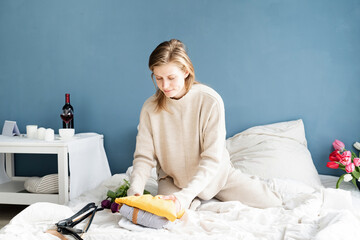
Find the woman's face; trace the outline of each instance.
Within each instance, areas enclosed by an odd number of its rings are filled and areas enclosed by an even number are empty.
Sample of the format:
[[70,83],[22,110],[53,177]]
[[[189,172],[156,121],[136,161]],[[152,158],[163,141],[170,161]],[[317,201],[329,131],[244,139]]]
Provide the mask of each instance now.
[[186,92],[185,85],[185,78],[190,74],[186,72],[185,72],[175,64],[170,62],[164,65],[154,67],[154,68],[153,72],[156,80],[156,83],[159,89],[164,93],[166,97],[178,99],[184,96]]

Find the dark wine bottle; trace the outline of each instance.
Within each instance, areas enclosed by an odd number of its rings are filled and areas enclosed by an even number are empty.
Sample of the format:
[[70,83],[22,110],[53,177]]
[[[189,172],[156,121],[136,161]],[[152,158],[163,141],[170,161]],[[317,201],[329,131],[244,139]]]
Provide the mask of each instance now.
[[65,95],[65,104],[62,109],[61,119],[62,119],[63,124],[63,128],[74,128],[74,111],[72,106],[70,103],[70,95],[71,94],[67,93]]

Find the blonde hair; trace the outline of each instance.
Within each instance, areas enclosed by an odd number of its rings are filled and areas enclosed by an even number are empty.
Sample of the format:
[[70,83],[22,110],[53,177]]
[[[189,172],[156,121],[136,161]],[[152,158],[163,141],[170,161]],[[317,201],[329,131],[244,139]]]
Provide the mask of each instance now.
[[[195,79],[195,74],[193,65],[186,51],[186,47],[180,40],[174,39],[169,40],[171,41],[166,41],[159,44],[151,54],[149,58],[149,68],[152,72],[151,77],[153,81],[155,86],[156,86],[154,79],[154,68],[158,66],[164,65],[170,63],[174,63],[182,70],[189,73],[185,80],[185,85],[186,93],[191,89],[192,85],[198,83]],[[166,105],[166,97],[164,93],[158,88],[157,88],[155,96],[155,101],[157,105],[156,111],[167,110]]]

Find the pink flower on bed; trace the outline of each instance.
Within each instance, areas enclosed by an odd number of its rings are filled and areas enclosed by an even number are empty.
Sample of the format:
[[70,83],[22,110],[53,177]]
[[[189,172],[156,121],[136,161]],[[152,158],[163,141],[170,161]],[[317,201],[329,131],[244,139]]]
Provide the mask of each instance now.
[[112,213],[114,213],[119,212],[120,206],[120,205],[114,202],[112,204],[111,202],[111,207],[110,208]]
[[336,139],[333,143],[333,146],[335,150],[339,151],[343,151],[345,147],[345,144],[342,142]]
[[358,167],[360,166],[360,158],[354,158],[353,161],[355,166]]
[[101,207],[103,208],[110,209],[111,207],[111,201],[107,199],[103,200],[101,203]]
[[354,163],[349,163],[351,164],[346,165],[345,169],[347,173],[351,173],[355,170],[355,166]]

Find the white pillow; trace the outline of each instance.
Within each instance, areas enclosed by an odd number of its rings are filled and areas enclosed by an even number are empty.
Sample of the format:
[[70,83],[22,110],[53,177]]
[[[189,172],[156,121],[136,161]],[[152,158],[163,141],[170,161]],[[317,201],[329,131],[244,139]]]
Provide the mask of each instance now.
[[[49,194],[58,193],[59,188],[58,187],[58,174],[51,174],[41,177],[31,177],[27,179],[24,183],[24,188],[29,192],[34,193],[38,193]],[[69,179],[69,188],[70,186],[70,177]]]
[[311,155],[307,147],[307,142],[305,136],[303,120],[298,120],[253,127],[235,135],[227,140],[227,148],[229,152],[231,161],[236,169],[240,169],[242,172],[268,179],[276,178],[297,180],[314,187],[321,186],[320,178],[312,160]]

